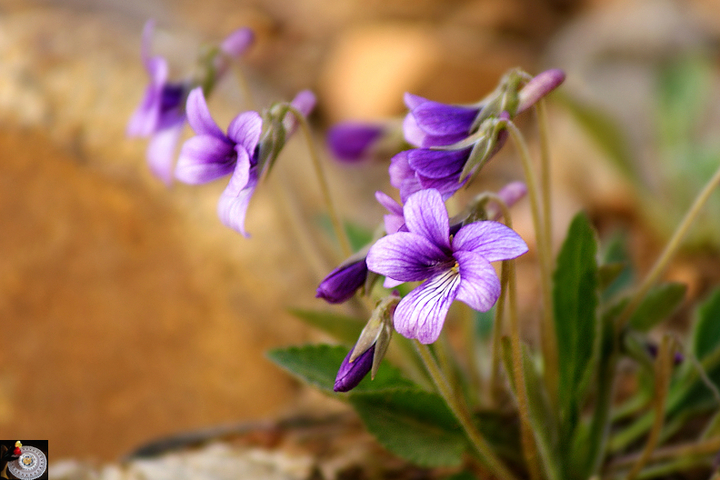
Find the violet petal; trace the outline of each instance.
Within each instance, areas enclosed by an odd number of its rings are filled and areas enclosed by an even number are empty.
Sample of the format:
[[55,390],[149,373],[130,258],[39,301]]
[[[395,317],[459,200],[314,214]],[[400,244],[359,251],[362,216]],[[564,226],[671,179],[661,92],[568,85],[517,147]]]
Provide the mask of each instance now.
[[375,348],[375,344],[358,357],[351,363],[350,360],[354,348],[350,350],[341,365],[337,374],[333,390],[336,392],[347,392],[355,388],[370,371],[372,367]]
[[470,224],[461,228],[453,240],[453,250],[458,251],[469,251],[482,256],[489,262],[499,261],[516,258],[528,251],[527,245],[515,231],[500,223],[491,221],[484,221]]
[[198,184],[205,183],[234,172],[237,159],[237,154],[233,146],[216,137],[208,135],[198,135],[187,140],[181,149],[175,173],[177,179],[188,184]]
[[475,253],[467,251],[455,252],[454,256],[458,263],[459,267],[459,272],[461,280],[456,299],[465,303],[475,310],[484,312],[490,310],[499,297],[501,289],[500,283],[495,270],[490,263],[481,256]]
[[215,122],[210,113],[201,87],[197,87],[192,90],[188,96],[186,106],[186,112],[189,123],[197,135],[208,135],[223,139],[227,138]]
[[461,282],[458,274],[448,269],[432,277],[412,291],[399,302],[394,314],[394,327],[401,335],[411,339],[418,339],[421,343],[426,344],[435,342],[439,336],[447,314],[451,304],[455,298]]
[[428,239],[422,236],[409,232],[398,232],[380,239],[370,248],[366,261],[369,270],[402,282],[423,280],[429,277],[437,264],[447,259],[447,255]]
[[228,137],[234,142],[242,146],[250,156],[252,155],[259,141],[262,131],[262,118],[256,111],[248,111],[236,116],[231,122],[228,128]]
[[403,209],[406,226],[410,232],[421,236],[433,242],[439,249],[450,250],[449,235],[449,222],[448,213],[440,194],[437,190],[430,189],[418,192],[409,197]]

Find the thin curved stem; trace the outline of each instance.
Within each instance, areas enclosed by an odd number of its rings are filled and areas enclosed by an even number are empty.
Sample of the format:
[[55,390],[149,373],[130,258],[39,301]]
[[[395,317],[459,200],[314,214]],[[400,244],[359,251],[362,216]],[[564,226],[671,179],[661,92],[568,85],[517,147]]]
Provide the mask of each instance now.
[[464,402],[454,394],[428,347],[415,340],[413,344],[431,376],[436,388],[464,430],[469,440],[480,457],[491,472],[501,480],[518,480],[516,476],[504,465],[475,426]]
[[545,238],[546,250],[545,254],[548,259],[552,259],[552,225],[551,192],[551,170],[550,159],[549,136],[549,130],[546,107],[544,99],[540,99],[535,106],[537,117],[539,133],[541,174],[543,221],[543,227]]
[[709,198],[714,189],[720,184],[720,166],[713,176],[696,198],[694,202],[677,228],[663,251],[656,261],[652,268],[632,297],[627,306],[618,317],[616,321],[616,332],[620,332],[625,326],[650,289],[657,281],[678,249],[693,222]]
[[657,359],[655,363],[655,393],[654,397],[655,415],[654,422],[644,449],[629,473],[626,480],[634,480],[650,459],[651,455],[658,443],[664,422],[667,395],[673,363],[673,341],[671,337],[665,336],[662,341],[659,348]]
[[541,469],[531,423],[526,382],[523,361],[522,345],[520,339],[520,330],[517,310],[515,260],[504,260],[503,266],[507,265],[508,279],[509,320],[510,332],[510,340],[512,355],[513,375],[518,406],[521,423],[521,439],[523,450],[529,469],[531,479],[536,480],[541,478]]
[[529,150],[519,129],[511,122],[507,121],[506,126],[518,149],[526,180],[536,238],[540,270],[540,280],[543,299],[541,338],[544,366],[544,378],[551,405],[557,405],[558,387],[558,359],[554,320],[552,305],[551,276],[551,260],[547,255],[548,250],[546,237],[544,233],[543,220],[540,208],[541,199],[536,176],[532,168]]
[[288,111],[294,115],[298,122],[302,130],[307,142],[309,152],[320,187],[323,198],[325,204],[336,236],[340,245],[344,257],[348,257],[353,253],[345,230],[334,203],[331,196],[326,174],[319,157],[306,117],[298,110],[292,106],[288,106]]

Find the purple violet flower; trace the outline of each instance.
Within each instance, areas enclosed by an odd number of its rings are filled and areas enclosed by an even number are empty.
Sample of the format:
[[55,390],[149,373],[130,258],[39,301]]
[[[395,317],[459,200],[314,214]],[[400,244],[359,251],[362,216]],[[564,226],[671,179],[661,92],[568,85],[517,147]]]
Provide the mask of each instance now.
[[197,87],[189,93],[187,104],[188,121],[197,135],[187,140],[183,146],[178,161],[175,174],[177,179],[187,184],[199,184],[208,182],[232,173],[230,181],[222,195],[218,207],[218,213],[222,222],[245,236],[248,236],[244,229],[244,222],[248,205],[257,184],[258,146],[262,129],[262,120],[259,114],[253,111],[241,113],[230,122],[227,135],[223,133],[211,117],[201,88]]
[[408,232],[400,232],[381,238],[371,247],[367,257],[368,270],[387,276],[386,285],[406,282],[425,281],[401,300],[394,314],[394,328],[404,336],[428,344],[437,340],[451,304],[456,298],[478,311],[487,311],[494,305],[500,294],[500,282],[490,262],[515,258],[527,252],[527,245],[514,231],[502,224],[490,221],[478,222],[463,226],[451,239],[449,229],[449,218],[440,193],[432,189],[417,192],[408,199],[404,207],[404,216]]
[[131,117],[127,127],[127,135],[131,137],[151,137],[147,152],[147,159],[151,171],[168,185],[172,183],[172,171],[175,149],[183,129],[185,120],[183,105],[188,89],[188,83],[168,83],[168,62],[161,56],[152,56],[151,45],[154,28],[153,20],[146,22],[143,32],[141,44],[141,57],[150,81],[140,104]]
[[[145,24],[141,44],[141,57],[150,81],[140,104],[132,116],[127,127],[127,135],[131,137],[150,137],[147,153],[148,164],[152,172],[169,186],[172,182],[176,146],[180,139],[185,123],[186,117],[184,104],[193,84],[190,80],[179,82],[168,82],[168,67],[166,59],[160,56],[152,56],[151,47],[155,23],[151,20]],[[210,71],[205,74],[214,80],[205,87],[211,88],[213,83],[223,76],[228,67],[228,59],[242,55],[252,43],[254,38],[252,31],[248,28],[241,28],[231,33],[221,44],[218,52],[207,67]]]
[[347,392],[355,388],[372,369],[375,350],[375,345],[373,345],[353,361],[350,361],[354,348],[350,350],[341,365],[337,374],[333,390],[336,392]]
[[382,138],[385,130],[384,126],[376,123],[358,122],[342,122],[333,126],[329,131],[327,135],[327,142],[330,149],[334,156],[339,160],[350,163],[360,161],[372,156],[371,150],[377,141]]
[[405,138],[407,142],[418,147],[425,148],[436,146],[447,146],[458,142],[470,135],[472,127],[482,107],[470,107],[450,105],[425,99],[416,95],[406,93],[404,99],[409,111],[403,123]]
[[473,148],[469,147],[458,150],[434,150],[425,148],[403,151],[392,157],[389,169],[390,183],[400,191],[401,200],[405,202],[412,194],[425,189],[436,189],[441,193],[443,200],[447,200],[466,183],[467,179],[460,180],[463,169],[471,154]]

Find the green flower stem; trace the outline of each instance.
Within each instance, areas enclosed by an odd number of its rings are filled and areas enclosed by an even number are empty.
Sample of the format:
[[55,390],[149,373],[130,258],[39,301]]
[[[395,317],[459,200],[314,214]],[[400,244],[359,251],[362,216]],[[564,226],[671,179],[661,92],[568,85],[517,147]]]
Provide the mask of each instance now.
[[541,469],[531,423],[526,382],[523,361],[523,357],[517,308],[515,260],[507,260],[502,263],[507,266],[508,278],[509,320],[513,375],[517,402],[521,423],[521,441],[524,455],[526,459],[531,479],[537,480],[541,478]]
[[302,113],[292,106],[288,106],[288,111],[293,113],[299,124],[307,141],[309,153],[311,158],[320,187],[321,191],[334,231],[342,250],[343,255],[347,258],[353,253],[345,230],[338,214],[331,196],[328,181],[314,141],[306,118]]
[[505,466],[492,449],[489,444],[474,425],[470,414],[463,400],[455,396],[428,347],[415,340],[414,344],[417,351],[431,377],[436,388],[461,425],[474,448],[491,472],[501,480],[518,480],[516,476]]
[[559,366],[552,304],[551,277],[551,269],[552,261],[548,254],[547,240],[544,232],[542,215],[540,209],[540,193],[538,189],[538,183],[532,168],[529,150],[520,131],[513,123],[508,121],[506,126],[519,151],[527,184],[536,238],[540,270],[540,279],[543,301],[541,338],[544,366],[544,378],[551,406],[557,405],[557,397],[559,392],[558,377]]
[[546,106],[544,99],[540,99],[535,106],[537,115],[539,134],[541,171],[542,198],[543,218],[543,228],[545,237],[546,257],[548,260],[552,259],[552,221],[551,198],[551,168],[550,164],[549,131]]
[[505,299],[507,295],[508,285],[508,268],[504,261],[501,268],[501,293],[496,306],[495,318],[493,325],[492,352],[491,374],[490,381],[490,391],[492,402],[495,405],[504,389],[502,378],[500,374],[500,366],[502,362],[502,346],[501,341],[503,333],[503,322],[505,311]]
[[674,342],[671,337],[665,336],[660,344],[654,370],[655,384],[654,406],[655,414],[653,425],[644,448],[636,462],[627,476],[627,480],[634,480],[645,466],[658,443],[664,422],[665,414],[665,408],[673,365]]
[[678,249],[693,222],[708,199],[713,191],[720,183],[720,166],[713,176],[696,198],[693,204],[675,231],[665,248],[640,286],[636,291],[627,306],[618,317],[615,324],[617,333],[621,332],[650,289],[657,281]]

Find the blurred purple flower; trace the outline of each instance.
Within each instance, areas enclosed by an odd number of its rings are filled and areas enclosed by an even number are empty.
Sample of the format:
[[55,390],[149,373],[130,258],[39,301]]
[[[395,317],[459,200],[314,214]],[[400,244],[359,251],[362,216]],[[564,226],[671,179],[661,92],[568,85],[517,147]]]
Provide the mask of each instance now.
[[423,343],[432,343],[438,338],[451,303],[456,299],[465,303],[475,310],[487,311],[495,304],[500,293],[500,282],[490,262],[515,258],[527,252],[527,245],[514,231],[499,223],[488,221],[474,223],[461,227],[454,237],[450,237],[449,218],[440,193],[431,189],[417,192],[408,199],[403,210],[408,232],[400,232],[381,238],[371,247],[367,257],[368,270],[387,276],[386,286],[406,282],[425,281],[401,300],[394,313],[394,325],[396,330],[405,337],[418,340]]
[[327,135],[327,142],[330,149],[334,156],[339,160],[347,162],[356,162],[370,157],[372,148],[377,141],[382,138],[385,128],[384,126],[376,123],[356,122],[342,122],[333,126],[329,131]]
[[[162,56],[152,56],[151,47],[155,22],[151,20],[145,24],[141,44],[141,58],[150,80],[141,103],[131,117],[127,127],[127,135],[133,137],[150,137],[147,153],[148,164],[153,173],[169,186],[172,182],[172,174],[176,147],[185,124],[186,117],[184,105],[189,92],[194,86],[191,81],[175,82],[168,82],[168,63]],[[228,58],[240,56],[253,42],[253,34],[249,29],[243,28],[231,33],[221,45],[219,50],[222,55],[216,55],[213,63],[214,71],[210,76],[216,82],[227,68]]]
[[153,20],[147,22],[144,28],[141,43],[141,57],[150,80],[141,103],[131,117],[127,127],[127,135],[133,137],[151,137],[147,152],[147,158],[151,171],[168,185],[172,183],[172,169],[175,149],[183,129],[185,120],[183,104],[190,86],[186,83],[174,83],[168,82],[168,65],[166,60],[159,56],[151,56],[151,45],[154,28]]

